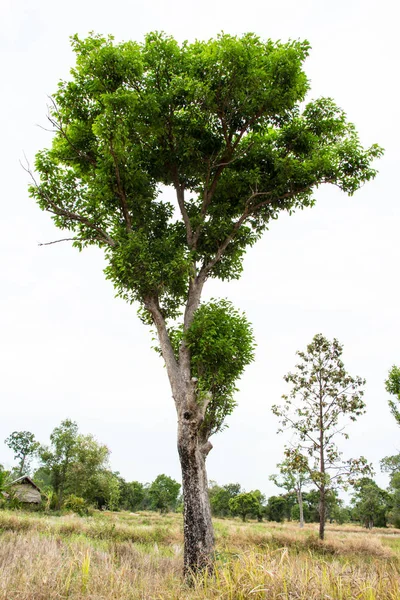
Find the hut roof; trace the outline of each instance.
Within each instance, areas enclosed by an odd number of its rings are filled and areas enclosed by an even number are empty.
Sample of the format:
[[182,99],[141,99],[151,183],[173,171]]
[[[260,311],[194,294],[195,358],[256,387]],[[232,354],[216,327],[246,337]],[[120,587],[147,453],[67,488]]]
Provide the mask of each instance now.
[[29,476],[23,476],[19,478],[10,483],[11,487],[12,486],[16,484],[29,484],[33,486],[34,488],[40,492],[41,492],[40,488],[37,486]]

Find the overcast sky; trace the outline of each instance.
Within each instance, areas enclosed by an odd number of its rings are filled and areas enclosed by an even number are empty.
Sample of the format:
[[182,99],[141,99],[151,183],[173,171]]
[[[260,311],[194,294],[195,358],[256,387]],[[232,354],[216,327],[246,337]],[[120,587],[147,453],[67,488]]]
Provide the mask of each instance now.
[[[366,377],[367,414],[349,427],[350,440],[342,445],[346,457],[364,454],[379,472],[379,459],[400,450],[399,430],[389,412],[384,384],[390,366],[400,363],[399,265],[399,149],[398,18],[395,0],[245,0],[202,0],[94,1],[0,0],[0,55],[2,90],[0,97],[1,142],[0,331],[0,463],[12,465],[12,455],[2,441],[14,430],[30,430],[45,444],[52,429],[67,417],[77,421],[83,433],[91,433],[111,448],[111,466],[129,480],[150,481],[162,472],[181,480],[176,447],[176,417],[165,369],[151,346],[150,332],[138,321],[135,308],[114,297],[112,285],[104,279],[102,252],[92,248],[81,253],[65,244],[38,248],[38,243],[61,237],[49,218],[27,195],[28,178],[18,162],[26,155],[32,164],[36,151],[50,144],[51,136],[36,125],[46,125],[46,105],[59,80],[67,77],[74,60],[68,39],[74,32],[84,36],[90,31],[113,34],[117,40],[142,40],[146,31],[163,30],[180,40],[212,37],[222,30],[235,35],[250,31],[270,39],[308,39],[313,48],[304,68],[311,80],[310,98],[332,96],[356,125],[363,144],[379,143],[385,150],[376,179],[349,198],[332,186],[318,189],[316,207],[275,221],[260,243],[248,252],[241,281],[227,284],[208,283],[207,296],[229,297],[252,321],[258,345],[256,359],[240,381],[239,404],[226,431],[212,439],[214,446],[208,460],[208,476],[221,484],[239,481],[246,490],[258,488],[269,495],[277,491],[267,479],[282,458],[284,438],[276,434],[277,422],[270,409],[287,389],[282,376],[295,366],[297,349],[304,349],[317,332],[344,343],[344,363],[351,374]],[[378,473],[376,481],[385,486],[388,478]]]

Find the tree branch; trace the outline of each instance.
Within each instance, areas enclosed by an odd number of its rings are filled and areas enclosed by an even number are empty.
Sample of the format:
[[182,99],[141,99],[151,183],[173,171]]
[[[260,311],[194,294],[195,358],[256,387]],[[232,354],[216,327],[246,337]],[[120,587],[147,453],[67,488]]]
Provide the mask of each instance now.
[[176,390],[180,389],[180,376],[178,363],[174,353],[168,332],[165,320],[162,314],[159,304],[158,298],[149,296],[144,298],[144,304],[146,308],[150,313],[157,330],[162,354],[166,365],[168,375],[174,395],[175,404],[179,404],[179,398],[176,394]]
[[[250,203],[254,198],[262,196],[271,196],[273,192],[272,191],[264,192],[258,192],[256,191],[245,201],[245,208],[240,218],[234,224],[231,232],[224,241],[218,248],[214,258],[204,266],[208,275],[208,273],[222,257],[229,244],[234,238],[241,225],[245,222],[248,217],[256,213],[256,211],[265,206],[273,201],[272,199],[267,199],[250,207]],[[308,190],[309,186],[296,191],[290,191],[275,199],[276,202],[289,198]]]
[[73,237],[75,238],[65,238],[58,240],[53,241],[44,243],[38,243],[38,246],[45,246],[54,244],[66,241],[85,241],[80,238]]
[[45,194],[36,181],[34,176],[29,167],[25,167],[20,161],[21,166],[30,176],[39,194],[51,208],[46,207],[46,210],[51,213],[57,215],[62,216],[72,221],[79,222],[94,230],[97,234],[97,240],[105,243],[113,247],[117,245],[115,241],[102,229],[95,223],[93,223],[90,219],[79,214],[61,207],[60,207]]

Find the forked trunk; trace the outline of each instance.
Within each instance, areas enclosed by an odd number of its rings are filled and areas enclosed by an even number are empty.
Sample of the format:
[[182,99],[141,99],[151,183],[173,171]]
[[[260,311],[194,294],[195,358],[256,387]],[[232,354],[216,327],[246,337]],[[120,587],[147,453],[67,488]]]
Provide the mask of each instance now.
[[178,449],[181,465],[184,502],[184,575],[187,577],[196,572],[207,568],[212,569],[214,548],[214,535],[211,516],[211,511],[208,493],[208,486],[205,462],[208,452],[211,448],[211,444],[202,445],[198,436],[198,426],[195,419],[191,420],[191,416],[187,411],[179,421],[178,438]]

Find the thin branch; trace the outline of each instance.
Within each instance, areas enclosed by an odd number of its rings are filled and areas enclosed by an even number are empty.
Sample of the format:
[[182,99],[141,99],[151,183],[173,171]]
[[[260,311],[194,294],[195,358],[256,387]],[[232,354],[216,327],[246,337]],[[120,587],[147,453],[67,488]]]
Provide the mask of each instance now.
[[75,238],[65,238],[58,240],[53,241],[44,243],[38,243],[38,246],[46,246],[62,242],[69,241],[85,241],[80,238],[73,237]]
[[24,166],[20,160],[21,166],[30,176],[39,194],[51,208],[51,210],[47,205],[46,210],[51,213],[57,215],[62,216],[72,221],[79,222],[94,230],[97,234],[97,240],[102,241],[113,247],[117,245],[115,241],[102,229],[95,223],[93,223],[90,219],[79,214],[61,207],[60,207],[45,194],[38,184],[30,168]]
[[[205,265],[206,272],[208,273],[222,257],[230,242],[233,240],[242,224],[246,221],[247,218],[253,214],[259,209],[271,203],[273,200],[269,198],[250,207],[250,202],[255,198],[262,196],[270,196],[274,193],[272,191],[264,192],[258,192],[256,191],[245,201],[245,208],[241,216],[233,226],[232,231],[218,248],[214,257],[210,262]],[[276,202],[278,202],[309,190],[309,186],[308,186],[296,191],[290,191],[275,199]]]

